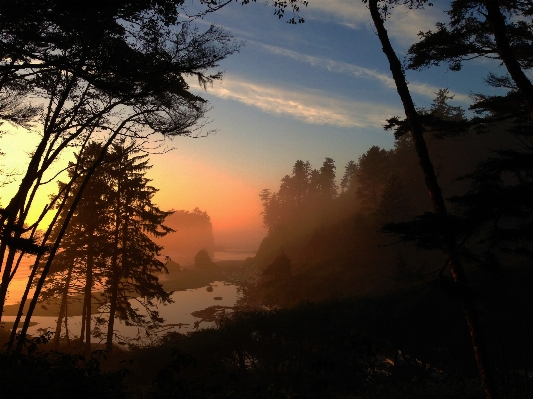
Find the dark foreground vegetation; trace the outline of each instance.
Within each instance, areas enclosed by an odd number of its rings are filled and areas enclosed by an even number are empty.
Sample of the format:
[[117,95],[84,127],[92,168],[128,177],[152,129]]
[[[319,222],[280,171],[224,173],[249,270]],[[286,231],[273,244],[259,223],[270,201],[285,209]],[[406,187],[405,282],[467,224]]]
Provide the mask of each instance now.
[[[32,340],[21,355],[5,352],[0,355],[0,388],[5,396],[22,397],[38,391],[41,398],[97,397],[102,398],[298,398],[479,398],[483,396],[466,326],[462,323],[461,304],[451,285],[442,281],[429,284],[421,282],[408,284],[389,294],[371,298],[340,297],[318,302],[305,302],[289,308],[263,307],[238,311],[222,320],[218,328],[200,330],[186,335],[173,332],[163,337],[156,346],[134,347],[130,351],[95,352],[88,361],[71,346],[67,353],[51,351],[44,337]],[[507,270],[505,281],[477,274],[476,301],[482,309],[480,316],[485,327],[498,382],[504,398],[533,398],[527,373],[533,369],[530,338],[531,324],[531,294],[528,289],[533,281],[533,273],[530,268],[517,266]]]
[[[168,334],[156,345],[121,351],[114,346],[115,319],[149,330],[163,323],[153,305],[172,301],[156,277],[167,269],[159,258],[162,248],[152,240],[173,231],[163,223],[174,212],[160,210],[151,200],[156,191],[143,174],[149,167],[146,149],[159,149],[156,137],[196,136],[207,108],[203,99],[190,93],[183,76],[196,77],[204,87],[222,75],[210,70],[241,46],[227,31],[214,27],[201,32],[190,25],[190,16],[175,6],[186,2],[165,0],[114,2],[0,1],[0,119],[25,127],[38,127],[41,138],[16,193],[0,211],[0,319],[3,314],[8,288],[23,254],[37,255],[19,310],[16,326],[29,303],[21,335],[2,331],[1,340],[10,343],[0,355],[0,391],[3,397],[82,398],[219,398],[531,398],[531,296],[533,239],[533,84],[526,74],[533,66],[531,8],[529,2],[459,1],[449,3],[449,22],[421,35],[421,41],[409,49],[406,68],[419,69],[444,62],[457,71],[463,62],[480,57],[497,58],[509,75],[488,74],[488,86],[507,90],[500,95],[475,94],[469,113],[446,103],[453,97],[441,89],[429,110],[414,107],[402,65],[390,43],[384,21],[395,1],[370,0],[366,2],[406,115],[387,120],[386,128],[395,132],[396,146],[389,151],[373,146],[355,162],[349,162],[338,192],[333,158],[327,158],[319,170],[299,159],[278,190],[261,192],[268,235],[257,254],[246,266],[255,270],[259,281],[245,285],[241,309],[219,321],[217,329],[200,330],[188,335]],[[33,338],[25,334],[39,299],[60,299],[58,323],[52,343],[49,335]],[[59,189],[41,215],[56,215],[46,231],[38,232],[39,223],[28,226],[30,208],[42,185],[56,180]],[[101,286],[107,308],[106,352],[93,352],[93,293]],[[79,338],[67,348],[61,340],[70,300],[83,295],[83,321]],[[292,9],[291,23],[303,22],[298,13],[307,0],[273,1],[276,16]],[[75,161],[48,182],[49,166],[75,146]],[[234,1],[199,1],[205,8],[195,17],[201,17]],[[196,267],[205,271],[215,268],[205,250],[195,257]],[[146,318],[130,304],[135,297],[149,314]],[[407,8],[419,8],[425,1],[405,1]],[[31,98],[42,100],[43,108],[29,104]]]

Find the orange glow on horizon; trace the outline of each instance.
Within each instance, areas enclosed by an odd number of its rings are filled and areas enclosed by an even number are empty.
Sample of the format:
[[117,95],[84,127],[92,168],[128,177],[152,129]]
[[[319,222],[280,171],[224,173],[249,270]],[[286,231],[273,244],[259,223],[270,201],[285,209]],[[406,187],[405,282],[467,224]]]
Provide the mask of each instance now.
[[251,231],[258,235],[267,235],[262,226],[262,221],[260,213],[262,209],[259,197],[260,189],[244,179],[218,167],[175,153],[171,152],[164,155],[152,159],[153,168],[149,174],[153,181],[153,185],[160,190],[155,196],[155,203],[163,209],[174,209],[191,211],[196,207],[210,215],[216,241],[218,232],[235,232],[241,230],[247,234]]
[[[159,190],[153,201],[163,210],[171,209],[192,211],[196,207],[208,213],[211,218],[216,243],[219,235],[234,237],[230,241],[239,240],[239,234],[250,242],[250,236],[254,236],[252,246],[257,247],[261,238],[267,234],[262,225],[259,193],[263,187],[248,176],[243,176],[228,167],[224,169],[218,165],[201,160],[174,150],[167,153],[150,156],[150,164],[154,166],[146,175],[153,180],[151,184]],[[5,207],[18,188],[19,182],[27,167],[30,153],[35,149],[39,138],[37,134],[22,129],[4,125],[5,134],[1,138],[1,149],[5,154],[0,160],[4,172],[16,173],[14,181],[6,186],[2,187],[0,202]],[[40,189],[31,209],[28,222],[34,222],[49,200],[49,196],[57,191],[57,184],[53,181]],[[49,179],[69,160],[75,150],[65,152],[47,175]],[[44,229],[52,216],[51,211],[40,226]],[[232,242],[231,245],[240,246],[238,242]]]

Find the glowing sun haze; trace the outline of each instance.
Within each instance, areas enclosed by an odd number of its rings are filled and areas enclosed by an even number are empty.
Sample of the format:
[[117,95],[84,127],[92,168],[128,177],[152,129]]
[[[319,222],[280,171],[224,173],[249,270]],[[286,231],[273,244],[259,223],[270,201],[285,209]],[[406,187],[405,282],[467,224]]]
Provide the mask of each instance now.
[[[163,209],[180,209],[192,211],[196,206],[209,214],[212,223],[217,245],[242,249],[256,249],[258,242],[264,234],[260,215],[261,209],[258,194],[258,187],[250,181],[229,170],[225,170],[207,160],[194,159],[180,154],[179,148],[163,156],[152,156],[153,167],[149,174],[153,181],[153,185],[160,190],[155,197],[155,202]],[[181,140],[183,146],[187,146],[187,140]],[[250,235],[251,231],[253,236],[252,241]]]
[[[167,143],[173,150],[164,154],[153,154],[149,159],[154,168],[147,173],[158,190],[154,202],[163,209],[192,210],[197,207],[209,214],[214,228],[215,244],[238,249],[256,250],[266,233],[262,226],[259,194],[264,187],[277,191],[284,175],[289,174],[296,159],[307,160],[318,169],[327,156],[335,160],[337,168],[337,178],[341,178],[348,161],[355,160],[374,144],[389,149],[395,144],[392,134],[383,130],[382,126],[387,118],[402,114],[402,106],[395,89],[387,62],[371,24],[368,10],[363,3],[350,0],[309,0],[309,7],[301,9],[306,22],[295,27],[275,18],[272,8],[260,2],[242,6],[235,3],[196,22],[201,30],[214,23],[226,28],[245,44],[240,51],[222,62],[220,69],[226,72],[223,80],[204,90],[194,81],[189,82],[192,91],[208,100],[213,108],[208,114],[211,121],[203,131],[217,131],[202,138],[177,138]],[[436,91],[447,87],[455,96],[453,105],[469,106],[469,93],[497,91],[486,87],[484,81],[486,65],[481,62],[471,62],[456,74],[437,67],[424,72],[406,71],[414,100],[419,107],[429,107]],[[446,17],[438,0],[434,7],[424,10],[407,10],[399,6],[395,8],[386,24],[397,52],[402,58],[420,30],[432,29],[436,21],[444,21]],[[5,135],[0,139],[1,150],[7,154],[0,161],[5,171],[23,172],[28,159],[27,152],[33,151],[31,135],[19,132]],[[39,213],[47,199],[47,194],[56,191],[56,185],[51,183],[40,196],[33,213]],[[4,206],[17,186],[16,182],[2,189],[0,196]],[[73,151],[66,151],[61,162],[67,162]]]

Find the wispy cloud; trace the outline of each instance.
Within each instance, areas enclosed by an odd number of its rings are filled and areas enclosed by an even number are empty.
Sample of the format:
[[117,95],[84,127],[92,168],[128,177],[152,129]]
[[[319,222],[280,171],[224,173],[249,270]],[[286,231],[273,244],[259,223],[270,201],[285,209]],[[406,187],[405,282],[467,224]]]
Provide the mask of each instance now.
[[391,17],[386,22],[391,36],[399,43],[405,46],[409,46],[414,43],[419,41],[418,34],[424,32],[431,30],[435,30],[436,23],[447,20],[447,17],[440,8],[432,7],[422,10],[410,10],[405,7],[399,6],[392,11]]
[[362,1],[344,0],[331,0],[325,1],[317,0],[309,2],[311,3],[303,10],[304,17],[308,15],[314,19],[329,20],[334,20],[341,24],[345,25],[354,29],[363,28],[370,18],[369,12],[366,6]]
[[[391,89],[396,89],[394,81],[390,74],[386,74],[370,69],[351,64],[304,54],[274,46],[262,44],[263,48],[272,53],[291,58],[300,62],[303,62],[319,68],[326,69],[331,72],[344,74],[364,79],[374,80]],[[428,97],[433,99],[439,88],[435,86],[424,83],[410,82],[409,87],[412,92]],[[471,102],[469,96],[461,93],[454,92],[450,92],[456,101],[467,103]]]
[[[417,40],[417,34],[421,31],[426,31],[434,28],[437,21],[444,18],[443,11],[436,7],[429,7],[423,10],[409,10],[405,7],[401,6],[397,6],[392,11],[390,18],[385,22],[390,35],[398,42],[404,45],[409,45]],[[370,14],[366,5],[362,1],[344,0],[316,0],[310,2],[308,7],[303,10],[303,14],[308,16],[309,19],[333,20],[342,25],[347,26],[353,29],[361,29],[370,26]]]
[[326,93],[314,90],[296,89],[289,90],[284,88],[246,81],[228,74],[221,83],[217,83],[207,91],[216,97],[234,100],[257,108],[265,112],[280,115],[288,116],[305,123],[317,125],[330,125],[340,127],[381,127],[384,123],[386,118],[400,114],[401,110],[367,102],[343,100],[329,97]]

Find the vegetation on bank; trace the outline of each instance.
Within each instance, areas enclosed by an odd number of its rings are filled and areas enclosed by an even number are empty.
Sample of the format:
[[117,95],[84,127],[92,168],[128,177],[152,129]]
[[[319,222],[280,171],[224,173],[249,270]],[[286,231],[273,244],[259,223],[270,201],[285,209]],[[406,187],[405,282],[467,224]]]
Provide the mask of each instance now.
[[[0,259],[3,267],[0,288],[0,319],[10,282],[23,252],[37,255],[18,317],[34,279],[38,281],[21,337],[0,354],[0,393],[12,396],[73,397],[235,397],[240,398],[347,397],[450,397],[525,398],[531,395],[529,372],[531,368],[531,285],[533,186],[532,140],[533,86],[525,73],[532,67],[530,9],[520,2],[468,1],[450,3],[450,24],[437,24],[437,31],[421,33],[422,41],[408,50],[408,67],[416,69],[446,61],[456,71],[464,61],[482,56],[498,57],[510,76],[487,76],[490,87],[507,89],[504,95],[475,95],[469,119],[461,109],[447,105],[448,93],[442,89],[430,110],[415,109],[401,63],[389,41],[383,19],[395,2],[367,1],[370,13],[404,107],[405,119],[395,117],[386,121],[398,141],[391,152],[375,147],[348,165],[338,193],[333,159],[327,158],[319,170],[299,159],[277,192],[262,191],[264,223],[270,231],[254,261],[259,281],[244,286],[243,310],[220,320],[218,328],[185,335],[169,334],[156,346],[112,353],[114,316],[148,330],[162,321],[154,311],[146,321],[129,302],[132,292],[148,309],[153,301],[170,302],[155,274],[166,269],[157,257],[161,248],[143,233],[159,236],[171,231],[162,224],[170,212],[161,211],[149,201],[155,191],[143,176],[144,156],[128,157],[148,148],[153,134],[168,137],[192,135],[207,109],[204,100],[190,93],[182,75],[196,76],[204,86],[222,76],[208,73],[217,63],[240,48],[229,33],[213,26],[201,34],[180,18],[175,2],[163,0],[70,5],[51,0],[43,4],[33,1],[1,3],[1,117],[28,128],[44,120],[40,143],[32,155],[17,192],[0,211]],[[73,146],[78,148],[76,162],[68,166],[68,177],[41,216],[58,211],[47,231],[38,235],[37,223],[27,227],[29,211],[51,165]],[[62,299],[54,345],[47,346],[48,337],[25,339],[29,321],[41,293]],[[72,345],[71,354],[52,351],[59,343],[63,315],[67,321],[69,292],[83,293],[85,314],[79,347]],[[91,353],[92,290],[103,286],[109,309],[107,342],[110,360]],[[296,13],[308,1],[273,2],[279,17],[288,6]],[[214,268],[207,252],[197,258],[197,266],[206,272]],[[201,16],[231,2],[200,2],[208,7]],[[199,210],[193,212],[209,230],[209,218]],[[36,97],[46,104],[42,109],[24,101]],[[425,2],[407,2],[406,6],[419,7]],[[121,161],[113,167],[110,154]],[[179,39],[169,33],[175,28]]]
[[[40,397],[80,397],[77,390],[88,385],[86,397],[173,398],[295,398],[483,398],[466,328],[462,322],[460,304],[449,285],[429,284],[419,282],[406,285],[393,293],[373,298],[338,297],[318,302],[305,302],[289,308],[250,308],[223,319],[217,328],[200,330],[186,335],[174,332],[163,337],[157,345],[109,353],[94,353],[88,362],[75,353],[67,354],[49,351],[46,344],[30,345],[28,353],[17,355],[5,352],[1,355],[0,386],[3,392],[20,391],[14,381],[26,381],[21,390],[39,389]],[[494,278],[481,279],[478,301],[492,310],[482,313],[482,321],[488,328],[491,350],[502,391],[505,398],[532,397],[524,373],[531,369],[529,337],[531,318],[527,318],[530,295],[527,288],[533,283],[533,273],[527,267],[517,267],[509,271],[505,286],[514,288],[512,297]]]

